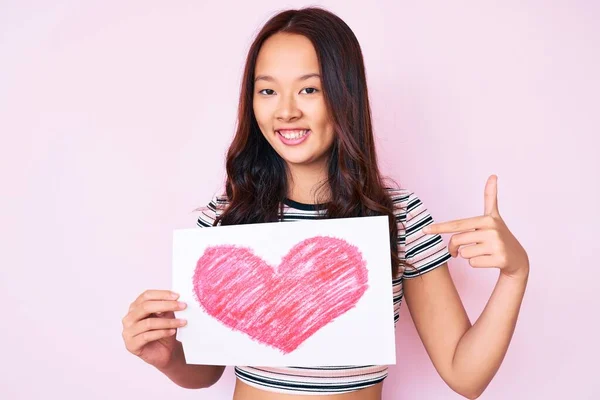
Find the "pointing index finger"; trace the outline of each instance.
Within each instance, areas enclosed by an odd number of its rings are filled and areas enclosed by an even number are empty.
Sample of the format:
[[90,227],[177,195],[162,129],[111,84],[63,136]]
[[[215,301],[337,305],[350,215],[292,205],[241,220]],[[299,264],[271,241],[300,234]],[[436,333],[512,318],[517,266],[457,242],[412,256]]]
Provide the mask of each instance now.
[[425,227],[422,231],[427,234],[451,233],[456,232],[460,232],[475,229],[480,229],[485,227],[485,220],[480,216],[474,217],[456,220],[449,221],[441,223],[435,223]]

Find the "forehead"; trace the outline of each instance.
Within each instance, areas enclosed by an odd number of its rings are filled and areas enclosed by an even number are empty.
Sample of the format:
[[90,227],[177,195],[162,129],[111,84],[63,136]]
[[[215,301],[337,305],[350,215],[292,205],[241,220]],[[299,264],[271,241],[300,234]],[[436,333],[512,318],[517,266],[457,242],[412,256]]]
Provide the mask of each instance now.
[[272,36],[264,42],[259,52],[256,63],[255,76],[260,75],[270,75],[279,81],[294,80],[299,76],[308,73],[319,73],[319,67],[318,59],[314,47],[309,39],[302,35],[282,33],[281,32]]

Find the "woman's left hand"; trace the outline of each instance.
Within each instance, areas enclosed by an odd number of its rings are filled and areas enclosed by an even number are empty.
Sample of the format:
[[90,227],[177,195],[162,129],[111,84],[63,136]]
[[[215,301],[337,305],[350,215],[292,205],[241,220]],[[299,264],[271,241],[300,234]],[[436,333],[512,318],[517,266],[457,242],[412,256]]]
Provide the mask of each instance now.
[[527,276],[529,269],[529,261],[527,253],[510,231],[499,214],[497,196],[497,176],[493,175],[488,178],[484,193],[484,215],[475,217],[432,224],[424,228],[423,232],[427,234],[435,234],[461,232],[451,236],[448,246],[448,249],[453,258],[459,256],[468,260],[470,265],[477,268],[499,268],[501,273],[508,276]]

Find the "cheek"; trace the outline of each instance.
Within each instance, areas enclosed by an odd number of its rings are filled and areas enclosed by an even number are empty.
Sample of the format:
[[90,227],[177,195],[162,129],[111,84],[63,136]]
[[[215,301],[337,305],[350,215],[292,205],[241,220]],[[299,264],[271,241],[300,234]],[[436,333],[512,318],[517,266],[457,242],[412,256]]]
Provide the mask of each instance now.
[[335,140],[335,134],[332,126],[328,125],[328,133],[326,139],[326,145],[328,149],[332,146]]
[[334,131],[334,127],[327,113],[324,113],[322,117],[322,121],[321,126],[322,126],[322,130],[325,134],[324,137],[326,142],[330,143],[333,142],[335,136]]
[[333,126],[329,117],[329,114],[325,105],[323,102],[313,109],[313,115],[315,116],[315,120],[319,122],[318,123],[320,130],[325,133],[325,137],[329,140],[330,136],[332,136]]
[[260,123],[262,119],[262,115],[261,111],[262,111],[260,107],[258,106],[256,102],[254,102],[253,105],[253,110],[256,120]]
[[256,105],[254,105],[253,109],[255,118],[260,129],[264,131],[269,129],[270,118],[264,108]]

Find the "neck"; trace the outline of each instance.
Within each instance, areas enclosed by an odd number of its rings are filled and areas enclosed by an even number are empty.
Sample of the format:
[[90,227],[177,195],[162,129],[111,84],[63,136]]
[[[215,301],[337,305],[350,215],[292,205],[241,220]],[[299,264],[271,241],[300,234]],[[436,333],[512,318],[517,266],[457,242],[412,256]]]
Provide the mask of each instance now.
[[297,202],[309,204],[315,204],[329,202],[330,194],[329,186],[323,184],[328,180],[327,165],[326,164],[318,166],[311,165],[307,166],[299,165],[292,165],[288,164],[288,198]]

